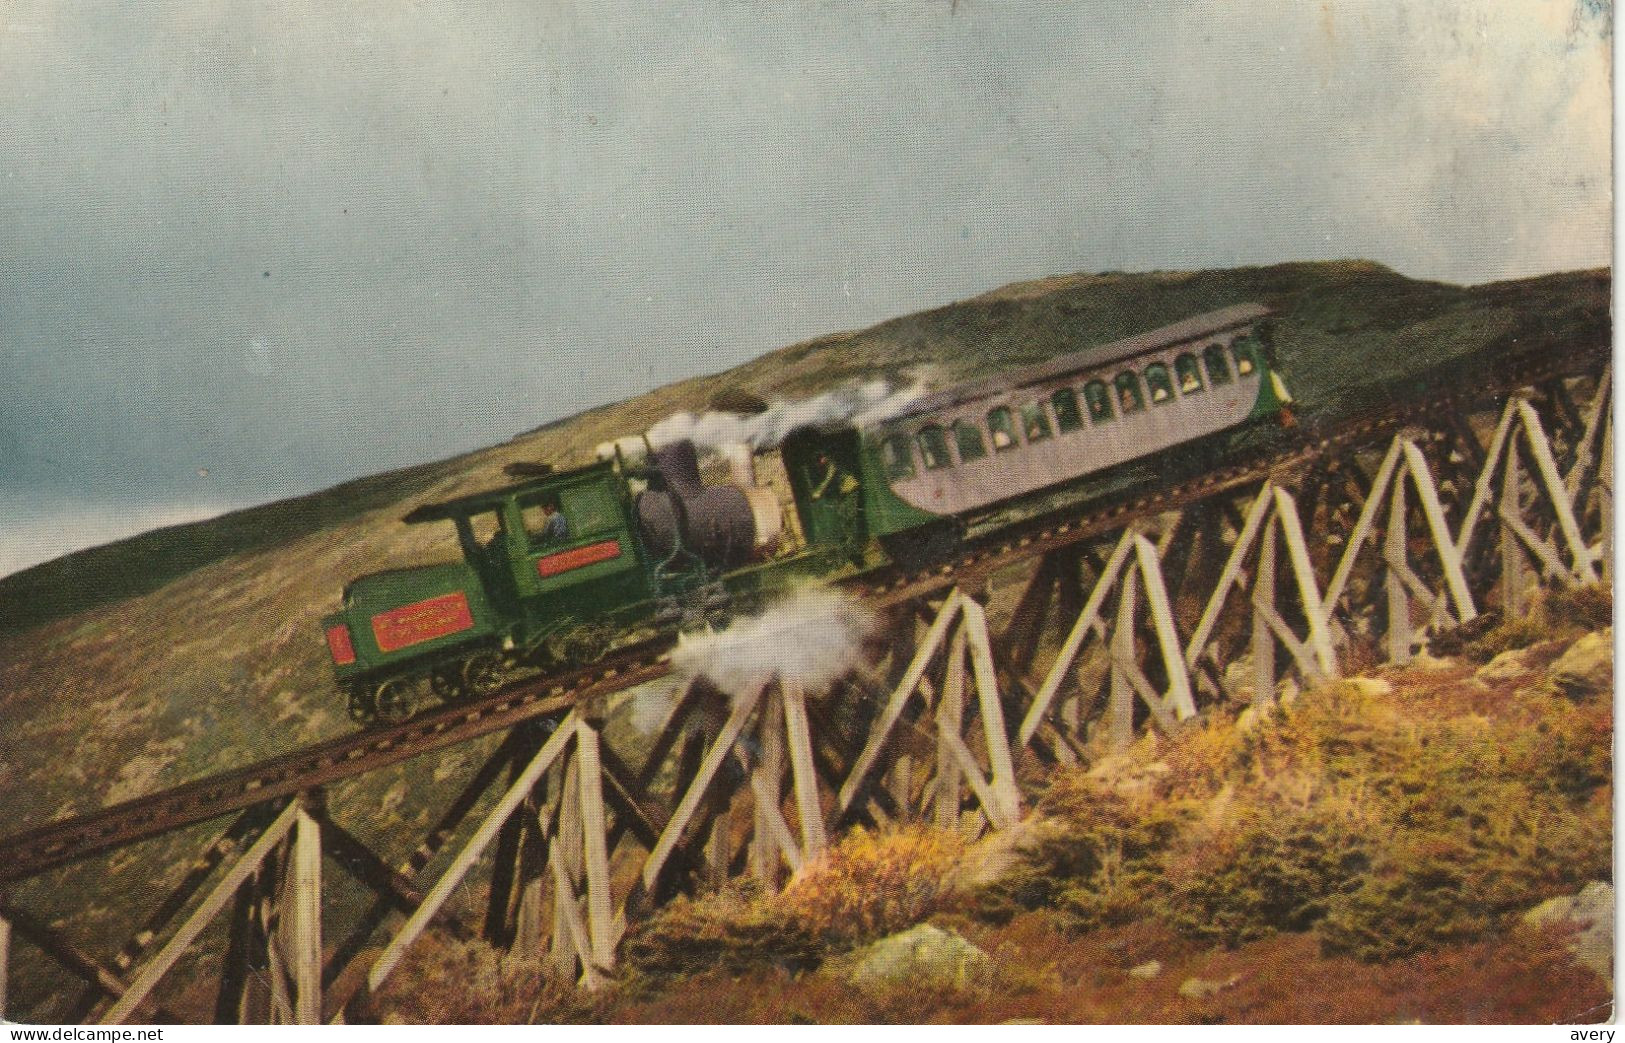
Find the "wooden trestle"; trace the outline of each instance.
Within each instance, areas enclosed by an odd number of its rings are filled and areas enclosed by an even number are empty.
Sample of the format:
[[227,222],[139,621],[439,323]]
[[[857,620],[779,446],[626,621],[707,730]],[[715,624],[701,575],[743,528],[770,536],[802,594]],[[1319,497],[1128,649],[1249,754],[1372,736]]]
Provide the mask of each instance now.
[[[352,1017],[430,926],[489,941],[590,988],[616,975],[616,949],[628,925],[680,892],[716,888],[740,874],[772,890],[819,856],[849,825],[924,821],[971,835],[1011,827],[1023,814],[1022,778],[1048,764],[1079,762],[1133,742],[1142,727],[1170,733],[1220,699],[1268,706],[1282,690],[1335,679],[1355,645],[1405,663],[1438,631],[1467,624],[1494,602],[1508,615],[1523,611],[1535,586],[1572,586],[1608,578],[1612,565],[1610,374],[1530,389],[1507,400],[1498,415],[1453,415],[1380,444],[1258,479],[1170,513],[1127,519],[1117,531],[1043,551],[1016,594],[1003,573],[966,575],[914,601],[887,606],[890,629],[871,667],[814,692],[787,676],[765,676],[747,690],[723,693],[701,676],[677,686],[668,718],[636,759],[605,742],[609,706],[602,692],[547,723],[534,718],[516,726],[403,866],[392,867],[328,813],[318,787],[245,809],[113,959],[104,964],[0,896],[0,1012],[5,1011],[9,952],[46,953],[86,985],[74,1016],[105,1023],[167,1016],[155,1003],[155,987],[218,914],[230,917],[215,1014],[219,1019],[306,1023]],[[346,940],[323,938],[324,856],[366,885],[377,899]],[[465,925],[447,902],[474,875],[490,881],[483,926]],[[471,826],[466,819],[495,790],[496,799]],[[989,624],[990,604],[1009,622],[996,632]],[[1572,402],[1576,387],[1592,393],[1583,410]]]

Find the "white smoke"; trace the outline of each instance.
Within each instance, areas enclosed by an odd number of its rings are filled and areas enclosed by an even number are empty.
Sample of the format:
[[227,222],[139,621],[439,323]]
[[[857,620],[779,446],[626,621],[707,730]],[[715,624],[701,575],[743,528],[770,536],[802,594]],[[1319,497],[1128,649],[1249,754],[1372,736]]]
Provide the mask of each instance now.
[[826,587],[809,586],[798,588],[769,605],[761,614],[741,619],[718,633],[682,639],[672,655],[674,671],[688,678],[702,677],[719,689],[736,698],[748,694],[774,676],[797,681],[811,693],[827,688],[831,683],[862,665],[862,645],[874,632],[878,621],[862,603]]
[[646,432],[650,443],[655,449],[687,438],[705,449],[744,442],[757,451],[775,448],[789,433],[803,426],[818,427],[851,422],[860,426],[875,423],[893,417],[927,392],[920,384],[896,390],[884,379],[836,388],[803,400],[773,400],[764,412],[752,416],[712,410],[700,415],[684,411],[664,418]]

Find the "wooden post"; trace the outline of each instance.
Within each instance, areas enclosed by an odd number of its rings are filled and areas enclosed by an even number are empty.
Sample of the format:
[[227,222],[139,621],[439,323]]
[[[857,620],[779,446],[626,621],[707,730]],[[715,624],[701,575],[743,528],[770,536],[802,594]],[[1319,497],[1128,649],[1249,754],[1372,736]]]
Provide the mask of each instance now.
[[1274,611],[1277,595],[1276,565],[1277,561],[1277,533],[1275,524],[1267,524],[1263,529],[1252,597],[1253,611],[1251,638],[1254,680],[1252,705],[1261,710],[1274,704],[1276,678],[1276,637],[1269,623],[1269,615]]
[[581,861],[584,848],[582,832],[578,759],[566,764],[561,780],[562,791],[558,830],[549,846],[548,868],[552,881],[554,924],[550,955],[561,978],[574,976],[578,961],[586,969],[590,964],[590,941],[584,925],[580,923],[580,910],[576,887],[581,875]]
[[1597,575],[1591,561],[1589,550],[1581,534],[1570,503],[1564,491],[1565,487],[1554,461],[1549,443],[1536,413],[1527,400],[1519,400],[1518,407],[1523,421],[1525,436],[1546,493],[1557,518],[1559,528],[1570,550],[1573,570],[1581,583],[1593,583],[1597,581]]
[[1408,664],[1412,655],[1412,628],[1409,599],[1403,580],[1408,545],[1406,487],[1402,481],[1396,481],[1391,488],[1388,525],[1385,538],[1386,582],[1388,602],[1388,629],[1387,642],[1390,661],[1398,665]]
[[779,682],[784,713],[784,721],[804,858],[809,860],[816,859],[828,845],[813,759],[810,731],[807,718],[804,690],[799,681],[781,678]]
[[943,829],[957,828],[960,822],[960,791],[961,777],[958,761],[944,739],[948,734],[958,738],[962,727],[966,670],[967,641],[962,622],[955,632],[950,644],[944,688],[938,704],[936,718],[939,735],[937,758],[935,805],[936,824]]
[[1613,476],[1612,463],[1612,424],[1603,436],[1601,455],[1597,480],[1598,486],[1602,535],[1601,554],[1601,570],[1604,581],[1611,583],[1614,575],[1613,515],[1614,515],[1612,494]]
[[[1529,579],[1524,548],[1511,526],[1502,523],[1499,535],[1502,564],[1501,581],[1501,594],[1503,618],[1510,620],[1523,616],[1527,602],[1526,593]],[[1519,492],[1520,473],[1518,468],[1515,447],[1508,452],[1503,471],[1503,480],[1498,507],[1500,517],[1516,517],[1520,513]]]
[[1176,630],[1160,563],[1160,551],[1143,536],[1136,536],[1136,553],[1138,569],[1144,580],[1147,608],[1160,650],[1168,685],[1165,702],[1171,703],[1176,720],[1187,720],[1196,713],[1188,675]]
[[1463,571],[1463,556],[1456,547],[1449,529],[1432,475],[1420,450],[1415,444],[1407,440],[1404,445],[1408,468],[1422,507],[1455,611],[1457,623],[1465,623],[1475,618],[1478,614]]
[[1064,641],[1020,725],[1018,735],[1023,746],[1031,741],[1089,635],[1097,631],[1103,609],[1112,588],[1135,546],[1135,533],[1131,530],[1125,532],[1119,540],[1109,560],[1101,566],[1096,582],[1087,601]]
[[293,989],[293,1022],[302,1025],[320,1024],[322,1011],[321,863],[322,851],[319,822],[301,805],[293,832],[287,877],[284,883],[282,918],[286,935],[284,958],[290,969]]
[[763,683],[747,696],[736,699],[730,715],[702,761],[693,781],[689,786],[645,862],[640,876],[642,891],[645,895],[652,895],[662,872],[715,776],[760,700],[767,685]]
[[225,904],[233,898],[239,886],[255,872],[294,826],[301,809],[297,801],[288,806],[250,848],[157,954],[150,959],[130,982],[128,989],[102,1016],[101,1024],[119,1024],[129,1017],[160,979],[181,956]]
[[769,692],[757,731],[760,754],[752,768],[754,815],[751,857],[753,875],[765,891],[776,888],[779,876],[779,853],[781,845],[776,842],[773,817],[780,816],[781,788],[784,768],[785,732],[780,726],[783,719],[782,695],[776,687]]
[[963,602],[964,628],[971,656],[972,675],[975,682],[992,778],[992,788],[997,795],[1006,818],[1013,823],[1020,815],[1020,795],[1015,776],[1011,751],[992,655],[984,610],[979,603],[968,597]]
[[1127,671],[1134,663],[1134,622],[1137,598],[1137,573],[1131,569],[1124,570],[1115,624],[1111,640],[1111,693],[1107,715],[1109,743],[1114,750],[1123,750],[1132,744],[1134,735],[1133,721],[1134,691]]
[[576,725],[576,748],[588,911],[588,923],[593,961],[600,970],[612,969],[614,961],[614,940],[606,837],[607,833],[602,794],[602,779],[598,731],[584,719]]
[[[1277,516],[1308,628],[1306,642],[1314,658],[1316,672],[1320,678],[1331,678],[1337,675],[1337,665],[1322,604],[1295,499],[1284,489],[1277,487],[1274,495]],[[1448,532],[1440,529],[1440,537],[1448,542]]]
[[946,637],[950,626],[969,599],[956,588],[947,597],[929,629],[925,642],[918,648],[906,671],[891,695],[879,718],[872,727],[867,741],[850,769],[837,797],[836,816],[842,815],[851,807],[911,695],[915,692],[933,656]]
[[374,964],[368,976],[368,988],[375,993],[398,964],[405,951],[420,935],[516,808],[520,805],[542,775],[562,753],[575,734],[576,714],[572,711],[560,722],[559,726],[518,779],[503,795],[426,896],[422,905],[415,911]]

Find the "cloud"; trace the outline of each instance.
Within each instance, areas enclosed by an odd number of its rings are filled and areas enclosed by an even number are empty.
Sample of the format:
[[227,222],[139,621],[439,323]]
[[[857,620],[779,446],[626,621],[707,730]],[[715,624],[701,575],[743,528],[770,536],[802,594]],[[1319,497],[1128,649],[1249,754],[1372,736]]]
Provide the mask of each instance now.
[[210,469],[207,494],[234,503],[268,499],[498,441],[538,423],[811,336],[955,300],[1010,281],[1065,271],[1197,267],[1367,255],[1413,275],[1468,282],[1606,262],[1610,254],[1609,14],[1590,1],[1514,0],[1494,5],[1187,1],[1156,5],[973,0],[759,5],[717,0],[681,3],[406,0],[273,0],[246,6],[195,0],[11,0],[0,11],[0,388],[0,490],[44,489],[111,502],[134,496],[196,500],[198,468]]

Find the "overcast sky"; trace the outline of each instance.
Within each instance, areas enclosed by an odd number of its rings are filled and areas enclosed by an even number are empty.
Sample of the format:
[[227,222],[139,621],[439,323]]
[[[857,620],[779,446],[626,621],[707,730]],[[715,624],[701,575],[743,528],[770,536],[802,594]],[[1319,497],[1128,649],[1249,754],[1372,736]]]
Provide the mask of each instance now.
[[795,340],[947,302],[1014,280],[1081,270],[1202,267],[1363,256],[1416,276],[1468,282],[1607,263],[1610,255],[1610,13],[1605,0],[1510,0],[1486,5],[1417,0],[1179,0],[919,0],[649,3],[645,0],[0,0],[0,573],[132,530],[292,494],[495,442],[556,416],[740,361]]

